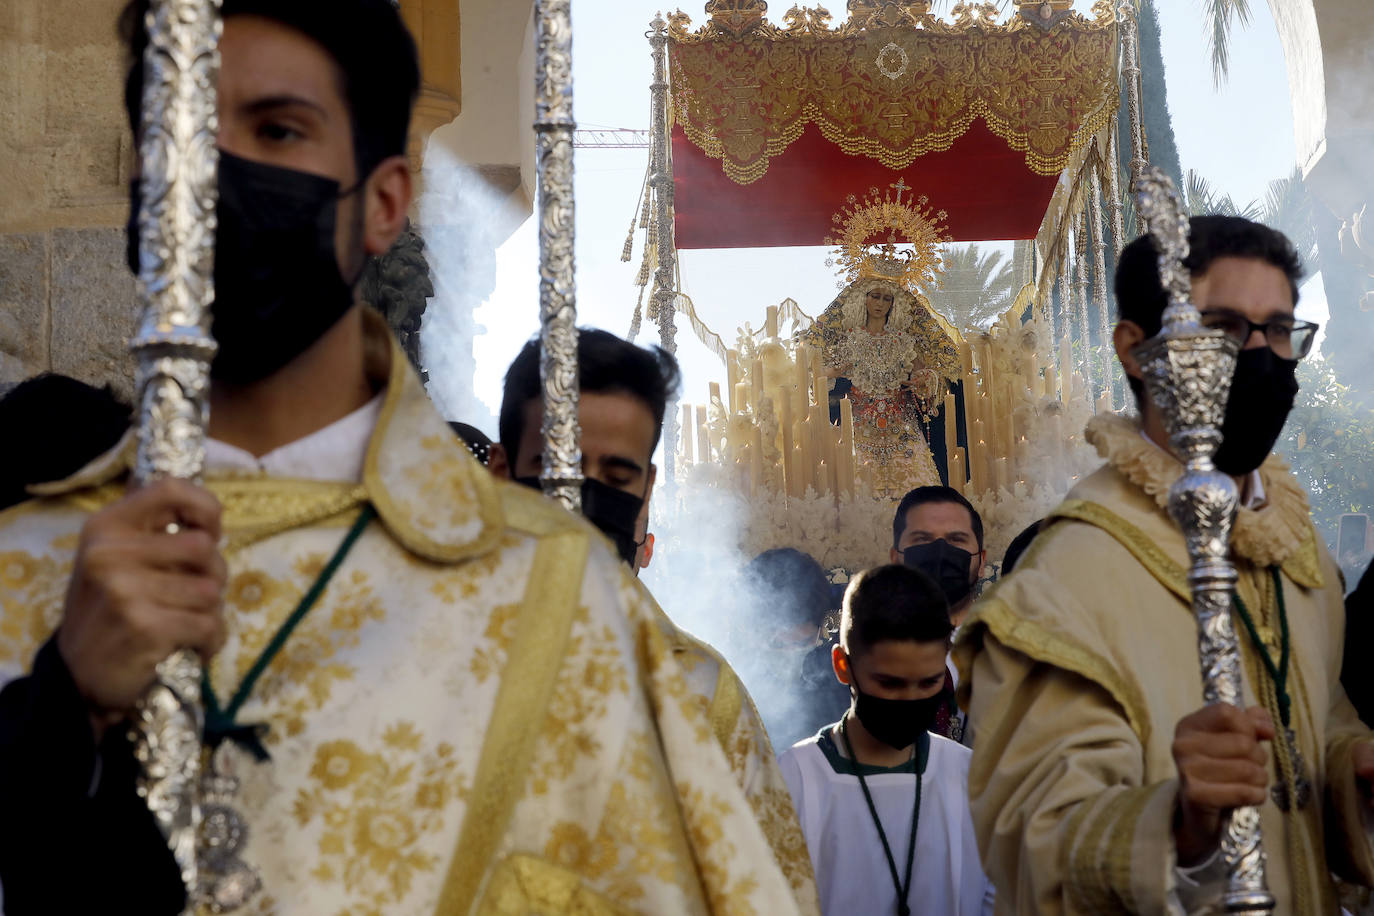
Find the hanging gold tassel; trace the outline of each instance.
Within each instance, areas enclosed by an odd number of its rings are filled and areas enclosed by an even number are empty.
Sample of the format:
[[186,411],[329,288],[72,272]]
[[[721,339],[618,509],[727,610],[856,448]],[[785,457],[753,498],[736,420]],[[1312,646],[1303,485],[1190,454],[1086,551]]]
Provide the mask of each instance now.
[[642,304],[645,287],[641,286],[636,304],[633,312],[631,324],[627,336],[628,341],[633,343],[641,329],[642,319]]

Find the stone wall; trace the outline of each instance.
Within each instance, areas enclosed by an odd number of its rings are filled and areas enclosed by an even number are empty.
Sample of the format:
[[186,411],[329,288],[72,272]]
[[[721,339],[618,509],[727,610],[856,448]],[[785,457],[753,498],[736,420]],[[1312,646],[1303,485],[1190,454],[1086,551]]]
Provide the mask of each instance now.
[[0,171],[0,386],[49,369],[97,383],[111,383],[126,396],[130,393],[132,365],[124,351],[134,320],[133,282],[124,264],[124,223],[133,150],[122,107],[122,57],[115,24],[124,0],[8,0],[0,6],[0,159],[5,165]]
[[[133,366],[125,351],[135,323],[134,285],[124,261],[124,233],[131,168],[136,154],[123,109],[124,56],[117,36],[117,20],[126,0],[0,0],[0,229],[0,390],[41,371],[55,371],[131,394]],[[402,13],[416,37],[421,54],[423,84],[411,140],[412,162],[416,169],[430,131],[458,116],[461,108],[459,0],[403,0]],[[530,3],[522,0],[518,29],[523,29]],[[517,78],[515,54],[507,63],[511,81]]]

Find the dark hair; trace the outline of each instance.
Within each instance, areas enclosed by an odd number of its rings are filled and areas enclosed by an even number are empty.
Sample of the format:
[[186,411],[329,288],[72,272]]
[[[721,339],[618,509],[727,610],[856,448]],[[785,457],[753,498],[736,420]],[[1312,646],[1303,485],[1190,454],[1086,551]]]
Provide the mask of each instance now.
[[130,407],[118,399],[108,387],[96,388],[72,378],[46,373],[20,383],[0,399],[0,427],[11,446],[0,451],[0,508],[6,508],[28,499],[27,485],[62,479],[74,473],[115,445],[130,425]]
[[898,549],[901,538],[906,528],[907,517],[910,510],[918,506],[929,504],[950,503],[963,506],[970,515],[972,530],[979,548],[983,550],[984,536],[983,524],[979,514],[968,500],[956,490],[947,486],[932,485],[919,487],[908,492],[899,503],[893,518],[893,550]]
[[[384,159],[405,153],[412,109],[419,90],[420,74],[417,48],[396,7],[390,0],[223,0],[222,16],[256,15],[285,25],[321,44],[337,64],[343,81],[342,90],[350,111],[355,159],[360,182]],[[150,0],[130,0],[120,18],[120,32],[131,57],[125,84],[125,103],[130,125],[136,136],[141,130],[140,118],[143,87],[143,54],[149,41],[144,23]]]
[[449,426],[477,460],[484,465],[488,464],[491,440],[484,432],[469,424],[457,421],[449,421]]
[[863,571],[851,580],[844,596],[840,630],[840,643],[850,655],[870,649],[880,641],[946,642],[953,632],[946,600],[942,591],[928,576],[918,570],[898,564],[890,564]]
[[1006,576],[1012,571],[1039,532],[1045,520],[1039,519],[1020,532],[1011,542],[1006,550],[999,576]]
[[[1298,281],[1304,276],[1300,256],[1288,238],[1280,232],[1264,225],[1238,216],[1204,215],[1190,218],[1190,253],[1184,264],[1194,276],[1205,273],[1216,260],[1227,256],[1261,260],[1281,270],[1288,279],[1293,305],[1299,300]],[[1153,337],[1160,331],[1167,298],[1159,279],[1157,251],[1149,234],[1135,239],[1123,248],[1117,262],[1114,285],[1119,320],[1132,322],[1140,326],[1146,337]],[[1138,403],[1143,396],[1143,385],[1140,380],[1127,376]]]
[[758,609],[761,616],[790,625],[810,624],[818,629],[834,606],[830,583],[819,563],[808,554],[793,548],[776,548],[761,553],[749,563],[744,572],[746,584],[757,591],[756,597],[765,605]]
[[[661,348],[641,348],[607,331],[582,327],[578,332],[578,366],[580,391],[606,393],[622,392],[638,399],[650,410],[655,422],[654,448],[660,439],[667,400],[678,390],[680,371],[675,357]],[[517,462],[519,444],[524,433],[525,408],[530,400],[541,397],[539,338],[535,337],[526,343],[506,372],[498,430],[499,440],[512,466]]]

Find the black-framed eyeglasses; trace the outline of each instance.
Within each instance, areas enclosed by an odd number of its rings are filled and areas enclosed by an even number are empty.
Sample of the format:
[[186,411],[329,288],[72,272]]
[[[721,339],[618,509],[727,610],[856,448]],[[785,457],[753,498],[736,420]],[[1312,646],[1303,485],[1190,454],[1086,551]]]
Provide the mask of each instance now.
[[1244,346],[1254,331],[1261,331],[1264,335],[1268,346],[1277,356],[1288,359],[1304,359],[1311,350],[1319,325],[1313,322],[1296,320],[1286,316],[1274,318],[1264,323],[1253,322],[1240,313],[1227,309],[1209,309],[1201,312],[1203,326],[1223,331]]

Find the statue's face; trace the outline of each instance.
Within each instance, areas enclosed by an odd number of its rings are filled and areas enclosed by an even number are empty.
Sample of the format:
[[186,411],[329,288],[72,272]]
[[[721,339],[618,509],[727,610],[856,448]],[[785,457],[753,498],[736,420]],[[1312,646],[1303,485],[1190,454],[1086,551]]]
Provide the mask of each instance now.
[[867,317],[871,320],[879,320],[886,322],[894,304],[894,293],[889,288],[877,287],[867,293],[865,302]]

